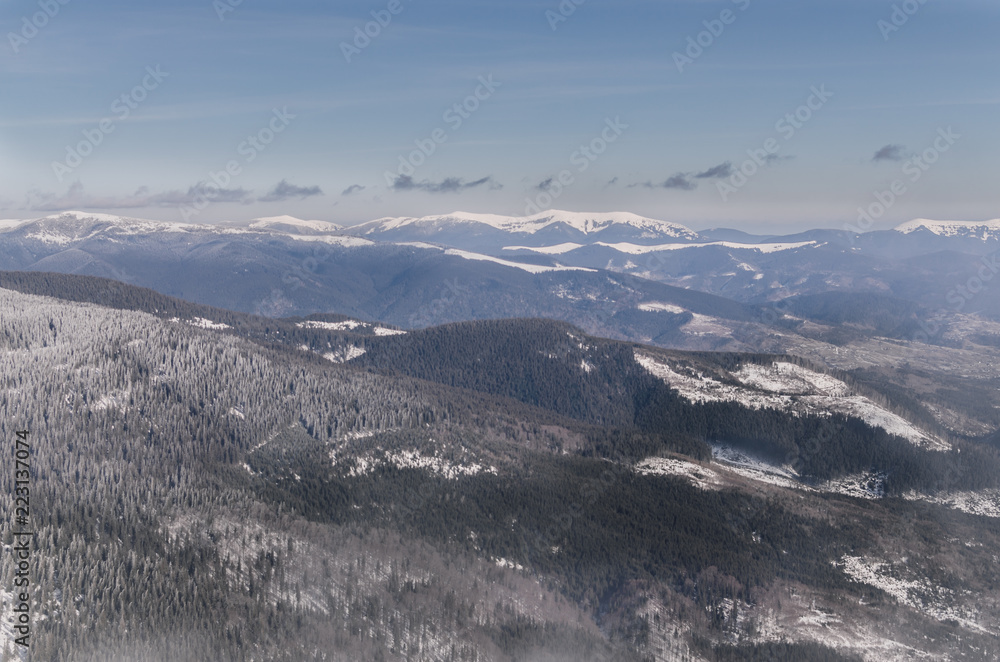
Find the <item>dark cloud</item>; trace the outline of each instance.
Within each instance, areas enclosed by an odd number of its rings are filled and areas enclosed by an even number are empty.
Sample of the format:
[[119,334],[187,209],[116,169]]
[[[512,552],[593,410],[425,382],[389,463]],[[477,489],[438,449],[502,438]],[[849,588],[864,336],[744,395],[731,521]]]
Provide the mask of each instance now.
[[[633,188],[640,187],[652,189],[661,189],[692,191],[698,189],[698,179],[727,179],[736,173],[737,169],[730,160],[699,172],[678,172],[659,184],[649,181],[630,184],[626,188]],[[763,158],[763,163],[768,166],[780,162],[795,159],[794,155],[785,156],[774,154],[769,154]],[[617,183],[619,177],[615,177],[605,186],[610,186]]]
[[698,179],[722,179],[730,177],[733,173],[733,168],[732,163],[727,161],[695,175],[693,176]]
[[697,189],[697,183],[691,180],[693,175],[690,173],[677,173],[661,183],[654,183],[650,181],[630,184],[628,188],[642,187],[644,188],[657,189],[661,188],[665,189],[690,191]]
[[200,182],[190,187],[186,191],[176,190],[152,194],[147,187],[141,187],[130,196],[93,196],[86,193],[80,182],[74,182],[64,195],[60,195],[35,190],[29,193],[26,208],[37,211],[63,211],[75,209],[131,209],[149,207],[164,207],[190,205],[208,202],[225,202],[243,204],[248,204],[254,201],[251,191],[241,188],[229,189],[220,187],[208,182]]
[[344,196],[349,196],[355,193],[358,193],[364,190],[367,187],[360,185],[351,185],[344,190],[341,195]]
[[148,196],[146,206],[172,206],[197,203],[206,199],[214,203],[223,202],[246,204],[253,202],[251,192],[242,188],[230,189],[222,188],[208,182],[200,182],[184,192],[174,191]]
[[535,188],[541,191],[548,191],[551,187],[554,181],[554,177],[549,177],[538,184]]
[[290,199],[303,199],[324,194],[319,186],[304,187],[296,186],[287,182],[287,180],[282,180],[269,192],[264,196],[260,197],[257,201],[264,202],[271,202],[282,201]]
[[617,184],[620,178],[616,176],[609,180],[605,186],[608,187],[613,186]]
[[907,151],[905,146],[897,144],[888,144],[877,150],[872,159],[873,162],[888,161],[901,161],[906,157]]
[[787,155],[769,154],[763,159],[766,165],[770,165],[781,162],[785,161],[789,161],[795,159],[795,155]]
[[697,188],[697,184],[690,180],[690,175],[686,173],[677,173],[666,180],[662,183],[656,186],[657,188],[673,189],[689,191]]
[[461,178],[446,178],[438,183],[426,180],[417,183],[411,176],[401,175],[396,178],[391,188],[396,192],[418,190],[433,193],[454,193],[486,185],[492,190],[499,189],[503,186],[494,181],[491,175],[471,182],[466,182]]

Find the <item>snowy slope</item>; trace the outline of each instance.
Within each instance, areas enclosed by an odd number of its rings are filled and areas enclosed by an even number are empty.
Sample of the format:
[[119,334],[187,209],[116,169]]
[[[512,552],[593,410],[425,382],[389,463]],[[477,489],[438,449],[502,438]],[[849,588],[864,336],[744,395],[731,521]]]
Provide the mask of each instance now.
[[304,220],[285,215],[283,216],[268,217],[255,219],[250,223],[249,228],[256,230],[275,230],[281,232],[300,232],[300,231],[333,233],[340,232],[343,228],[337,224],[316,220]]
[[579,267],[549,266],[526,264],[515,262],[462,250],[454,249],[445,250],[445,255],[457,256],[467,260],[484,261],[492,262],[503,266],[515,268],[535,274],[559,271],[572,271],[595,272],[597,270]]
[[28,221],[21,219],[0,219],[0,232],[11,229],[15,228]]
[[752,409],[773,409],[792,413],[824,416],[835,412],[861,419],[870,425],[906,439],[915,445],[933,450],[948,450],[951,445],[926,433],[899,416],[881,407],[864,396],[853,394],[849,386],[841,380],[787,362],[777,362],[769,366],[746,364],[736,371],[729,373],[739,384],[724,383],[711,376],[656,358],[637,350],[634,359],[650,373],[666,382],[683,397],[694,403],[732,401]]
[[[738,250],[751,250],[766,254],[819,245],[815,241],[753,244],[719,241],[707,243],[674,243],[654,245],[640,245],[624,242],[616,243],[596,242],[594,245],[612,249],[621,253],[636,255],[665,251],[671,251],[712,247],[720,247]],[[519,250],[526,250],[546,254],[564,254],[583,247],[582,245],[573,243],[564,243],[559,245],[543,247],[517,246],[505,246],[504,250],[514,251]]]
[[946,237],[977,238],[983,240],[995,240],[1000,239],[1000,219],[984,221],[939,221],[924,219],[917,219],[894,227],[895,231],[904,234],[910,234],[922,230],[927,231],[939,236]]
[[616,227],[625,227],[640,231],[650,238],[661,237],[673,237],[686,240],[697,240],[697,233],[681,225],[648,218],[627,212],[590,213],[551,210],[531,216],[518,217],[460,212],[445,215],[378,219],[352,228],[355,233],[367,235],[376,234],[404,228],[421,227],[462,227],[473,228],[477,225],[514,234],[532,235],[554,226],[561,226],[585,235],[591,235]]

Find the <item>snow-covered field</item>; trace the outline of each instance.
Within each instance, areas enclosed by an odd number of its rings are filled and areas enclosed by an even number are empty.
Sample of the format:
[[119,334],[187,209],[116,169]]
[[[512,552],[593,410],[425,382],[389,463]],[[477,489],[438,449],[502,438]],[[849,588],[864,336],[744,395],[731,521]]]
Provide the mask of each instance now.
[[798,481],[800,476],[790,467],[779,467],[727,445],[717,444],[712,446],[714,460],[724,466],[728,470],[741,476],[754,480],[792,489],[810,489]]
[[917,446],[941,451],[950,449],[950,445],[924,432],[901,417],[885,409],[863,396],[852,394],[850,387],[842,381],[828,375],[786,362],[776,362],[769,366],[746,364],[729,375],[738,383],[725,383],[694,369],[675,365],[636,350],[634,359],[650,373],[666,382],[688,400],[695,403],[730,401],[752,409],[774,409],[800,415],[808,414],[822,416],[838,413],[858,418],[873,426],[908,440]]
[[307,329],[316,329],[336,331],[351,331],[365,325],[362,322],[348,319],[341,322],[303,321],[296,324],[297,327]]
[[941,621],[952,620],[971,630],[986,633],[995,633],[994,630],[985,627],[979,623],[978,612],[973,608],[959,603],[954,591],[937,585],[925,578],[915,575],[904,565],[845,555],[839,565],[854,581],[876,587],[891,595],[901,603]]
[[682,314],[687,311],[682,307],[667,303],[657,302],[647,302],[639,305],[637,309],[647,312],[666,312],[676,314]]
[[492,262],[503,266],[516,268],[534,274],[564,271],[578,271],[596,273],[597,270],[583,267],[555,266],[550,266],[538,265],[515,262],[468,251],[456,249],[449,249],[445,251],[445,255],[457,256],[467,260]]
[[392,329],[376,324],[350,319],[339,322],[305,321],[296,324],[297,327],[305,329],[312,329],[334,331],[368,331],[377,336],[385,336],[404,335],[408,332],[397,329]]
[[941,505],[970,514],[994,518],[1000,518],[1000,490],[992,489],[979,492],[964,491],[960,492],[950,492],[933,495],[924,495],[911,491],[903,496],[908,500],[920,500]]
[[196,317],[190,320],[182,320],[179,318],[171,318],[169,321],[173,323],[180,323],[182,322],[194,327],[199,328],[213,330],[223,330],[232,328],[232,327],[223,323],[218,323],[208,319],[199,317]]
[[650,457],[637,464],[634,470],[643,475],[659,475],[678,476],[687,478],[696,486],[703,489],[715,489],[721,487],[724,483],[718,472],[693,462],[683,460],[675,458],[655,457]]
[[[392,465],[400,469],[408,468],[421,470],[441,476],[449,480],[456,480],[461,477],[477,475],[481,473],[497,474],[497,469],[492,466],[486,466],[476,462],[465,462],[455,463],[440,457],[423,455],[414,450],[403,450],[401,451],[371,453],[354,458],[354,465],[349,472],[350,476],[362,476],[369,473],[379,466]],[[341,462],[332,451],[330,456],[335,466]]]
[[364,349],[351,345],[346,345],[333,351],[324,353],[322,356],[327,360],[334,363],[345,363],[361,356],[366,353]]
[[629,243],[612,243],[597,242],[597,245],[607,247],[623,253],[638,255],[654,252],[682,250],[693,248],[722,247],[731,249],[757,251],[765,254],[790,250],[811,246],[815,246],[818,242],[812,241],[792,243],[749,244],[723,241],[718,242],[685,244],[679,243],[652,245],[640,245]]

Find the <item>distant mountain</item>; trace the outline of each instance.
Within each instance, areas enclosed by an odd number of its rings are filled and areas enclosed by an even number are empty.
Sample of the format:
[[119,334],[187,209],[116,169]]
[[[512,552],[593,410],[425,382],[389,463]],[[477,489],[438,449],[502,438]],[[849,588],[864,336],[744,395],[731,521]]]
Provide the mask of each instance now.
[[314,220],[302,220],[288,215],[255,219],[249,224],[249,228],[255,230],[283,232],[290,234],[306,234],[310,235],[327,234],[334,234],[342,231],[343,227],[333,223]]
[[976,239],[983,241],[1000,241],[1000,219],[985,221],[936,221],[924,219],[918,219],[900,225],[894,228],[894,231],[904,234],[926,232],[945,237],[960,237]]
[[765,311],[792,297],[815,297],[830,293],[878,295],[897,300],[892,325],[873,305],[866,308],[876,319],[838,324],[826,304],[797,306],[796,315],[828,326],[815,336],[840,343],[863,334],[881,333],[913,338],[928,315],[977,314],[1000,320],[1000,297],[960,295],[960,288],[974,278],[1000,246],[990,225],[915,221],[894,230],[857,235],[837,230],[813,230],[787,236],[758,236],[723,229],[697,233],[683,226],[626,213],[593,214],[552,211],[525,218],[459,213],[432,217],[382,219],[351,228],[281,216],[239,224],[207,225],[159,222],[114,215],[68,212],[42,218],[0,224],[0,268],[103,276],[202,303],[273,316],[338,313],[410,328],[465,320],[540,315],[569,322],[597,334],[690,349],[787,349],[790,345],[761,345],[759,337],[775,338],[763,324],[750,329],[734,327],[775,317]]
[[74,213],[28,221],[0,233],[0,267],[12,270],[46,271],[111,278],[203,304],[272,316],[337,313],[409,328],[466,320],[527,316],[555,318],[577,324],[591,332],[642,341],[659,341],[693,349],[736,348],[729,323],[752,324],[762,317],[762,310],[724,298],[599,269],[564,264],[558,256],[500,257],[419,242],[376,242],[359,236],[290,233],[280,229],[287,221],[256,228],[173,224]]
[[699,240],[697,233],[681,225],[652,219],[625,212],[597,213],[581,213],[552,210],[526,217],[516,217],[458,212],[446,215],[415,218],[408,217],[380,219],[346,229],[349,234],[385,241],[425,241],[472,250],[495,253],[508,245],[548,246],[570,242],[587,243],[633,241],[643,243],[690,242]]

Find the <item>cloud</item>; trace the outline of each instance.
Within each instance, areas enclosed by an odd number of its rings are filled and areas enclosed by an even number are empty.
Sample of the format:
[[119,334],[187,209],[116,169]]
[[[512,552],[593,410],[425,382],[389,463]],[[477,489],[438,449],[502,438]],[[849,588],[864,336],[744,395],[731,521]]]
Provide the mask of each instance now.
[[440,182],[434,182],[426,180],[417,183],[411,176],[401,175],[396,178],[391,188],[395,192],[418,190],[433,193],[453,193],[486,185],[492,190],[499,190],[503,186],[493,180],[492,175],[470,182],[466,182],[461,178],[446,178]]
[[228,189],[219,187],[207,182],[200,182],[190,187],[186,191],[176,190],[150,194],[148,187],[141,187],[130,196],[93,196],[86,193],[81,182],[74,182],[64,195],[60,195],[36,190],[29,192],[25,208],[36,211],[63,211],[75,209],[133,209],[151,207],[172,207],[210,202],[226,202],[244,204],[249,204],[254,201],[251,192],[242,188]]
[[609,180],[605,186],[606,187],[608,187],[613,186],[617,184],[620,178],[616,176]]
[[548,191],[551,187],[554,181],[554,177],[549,177],[543,181],[538,184],[535,188],[540,191]]
[[794,160],[796,157],[793,155],[787,155],[769,154],[763,158],[765,165],[771,165],[775,163],[786,161]]
[[340,194],[343,196],[349,196],[355,193],[358,193],[365,190],[365,186],[355,184],[348,187]]
[[630,184],[628,188],[640,187],[649,188],[658,188],[684,190],[690,191],[697,188],[697,184],[690,179],[690,173],[677,173],[661,183],[655,184],[650,181],[639,183]]
[[697,188],[697,184],[691,181],[690,180],[690,175],[685,173],[679,173],[672,176],[658,186],[667,189],[674,189],[690,191]]
[[877,150],[872,159],[872,162],[889,161],[902,161],[906,157],[907,151],[905,146],[897,144],[888,144]]
[[[728,161],[699,172],[678,172],[659,184],[648,181],[629,184],[626,188],[644,187],[642,188],[692,191],[698,189],[698,179],[726,179],[734,175],[737,171],[732,162]],[[791,155],[785,156],[774,154],[769,154],[763,158],[764,164],[769,166],[776,163],[794,159]],[[615,177],[605,186],[610,186],[617,183],[619,177]]]
[[717,165],[693,176],[698,179],[722,179],[730,177],[733,173],[733,168],[732,163],[727,161],[727,162]]
[[282,201],[290,199],[297,199],[301,200],[310,197],[322,195],[324,194],[319,186],[301,187],[290,184],[284,178],[269,192],[257,200],[261,202],[271,202]]

